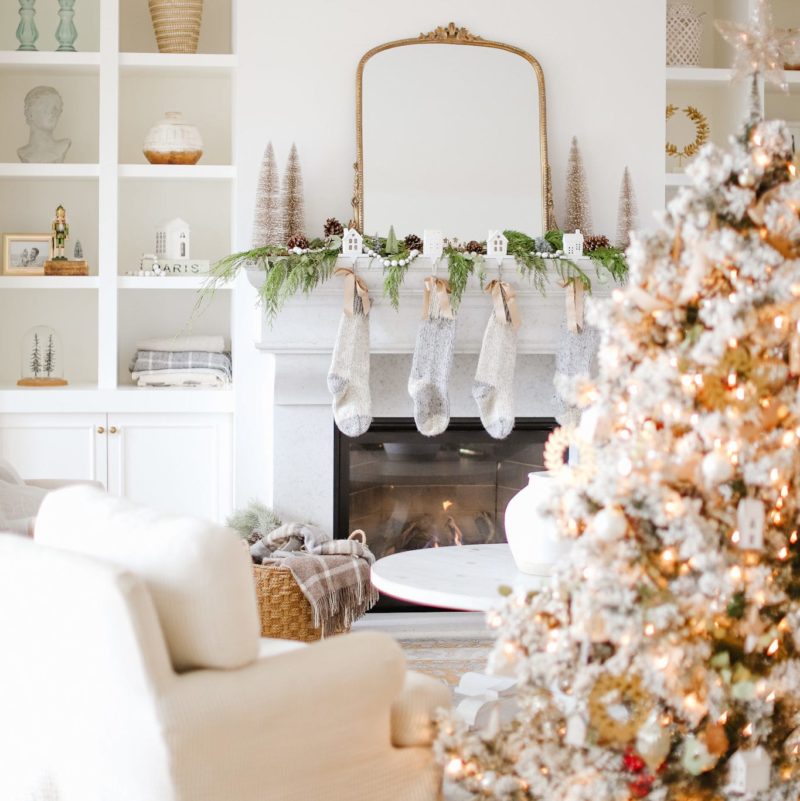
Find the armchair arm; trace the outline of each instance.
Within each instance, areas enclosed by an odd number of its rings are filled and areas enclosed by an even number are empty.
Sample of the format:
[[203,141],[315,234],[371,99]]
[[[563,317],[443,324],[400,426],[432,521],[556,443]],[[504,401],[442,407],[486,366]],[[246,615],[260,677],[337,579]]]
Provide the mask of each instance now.
[[409,670],[406,674],[404,688],[392,705],[391,716],[392,741],[395,746],[403,747],[416,746],[429,746],[433,741],[434,732],[433,727],[434,714],[437,709],[450,707],[452,702],[450,690],[443,681]]
[[69,486],[80,485],[92,486],[102,490],[106,489],[99,481],[85,480],[37,479],[24,481],[26,485],[36,487],[47,490],[54,490]]

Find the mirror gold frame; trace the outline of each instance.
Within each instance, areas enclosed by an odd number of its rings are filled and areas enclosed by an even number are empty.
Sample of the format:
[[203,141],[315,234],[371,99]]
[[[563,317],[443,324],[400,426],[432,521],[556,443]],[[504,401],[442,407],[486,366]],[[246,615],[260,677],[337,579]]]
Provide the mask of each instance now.
[[551,175],[548,155],[547,120],[545,85],[543,70],[535,57],[526,51],[510,44],[484,39],[472,33],[468,29],[451,22],[445,27],[441,26],[430,32],[421,34],[417,37],[391,41],[375,47],[366,52],[359,61],[356,77],[356,140],[357,160],[355,164],[355,186],[352,200],[353,218],[350,225],[363,233],[364,213],[364,163],[363,140],[363,68],[372,57],[386,50],[413,45],[449,45],[483,47],[500,49],[519,56],[528,62],[533,69],[538,84],[539,106],[539,144],[541,165],[542,221],[545,231],[556,228],[553,206]]

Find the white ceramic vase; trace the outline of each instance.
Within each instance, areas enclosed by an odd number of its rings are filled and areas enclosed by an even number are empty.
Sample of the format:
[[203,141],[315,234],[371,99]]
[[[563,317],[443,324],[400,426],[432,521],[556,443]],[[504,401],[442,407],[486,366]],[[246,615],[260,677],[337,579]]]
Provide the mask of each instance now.
[[539,576],[550,576],[557,562],[569,554],[571,543],[560,535],[554,518],[545,516],[542,511],[543,504],[552,492],[553,478],[549,472],[531,472],[527,486],[511,499],[505,511],[505,525],[506,537],[518,569],[524,573]]
[[164,119],[151,128],[146,137],[143,148],[144,154],[151,164],[177,164],[192,165],[197,163],[203,154],[203,142],[198,129],[194,126],[185,122],[180,112],[166,112]]

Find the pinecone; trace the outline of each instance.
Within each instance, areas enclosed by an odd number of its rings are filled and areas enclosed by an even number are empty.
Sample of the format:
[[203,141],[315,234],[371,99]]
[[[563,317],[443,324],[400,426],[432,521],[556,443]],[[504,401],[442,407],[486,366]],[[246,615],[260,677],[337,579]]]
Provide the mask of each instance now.
[[419,251],[421,253],[423,249],[423,242],[421,238],[414,234],[410,234],[405,237],[404,242],[405,246],[408,251],[415,250]]
[[470,240],[465,246],[466,252],[481,254],[485,254],[485,247],[482,243],[475,240]]
[[308,249],[309,245],[308,239],[304,236],[300,235],[296,235],[289,238],[286,245],[287,249],[291,250],[295,248],[304,249],[302,250]]
[[335,218],[331,217],[326,220],[324,227],[324,233],[325,237],[338,236],[342,236],[345,227]]
[[601,235],[590,235],[585,237],[583,247],[584,253],[589,253],[601,248],[606,248],[610,247],[610,243],[608,237]]

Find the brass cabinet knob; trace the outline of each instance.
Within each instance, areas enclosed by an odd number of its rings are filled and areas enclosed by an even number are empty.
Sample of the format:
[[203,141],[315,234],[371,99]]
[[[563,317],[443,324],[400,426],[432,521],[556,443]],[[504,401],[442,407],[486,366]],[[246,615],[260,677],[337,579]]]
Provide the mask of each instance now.
[[114,434],[118,433],[118,429],[116,426],[112,426],[109,428],[109,432],[110,434]]
[[105,432],[105,428],[102,426],[98,426],[97,429],[97,433],[100,434],[104,434]]

